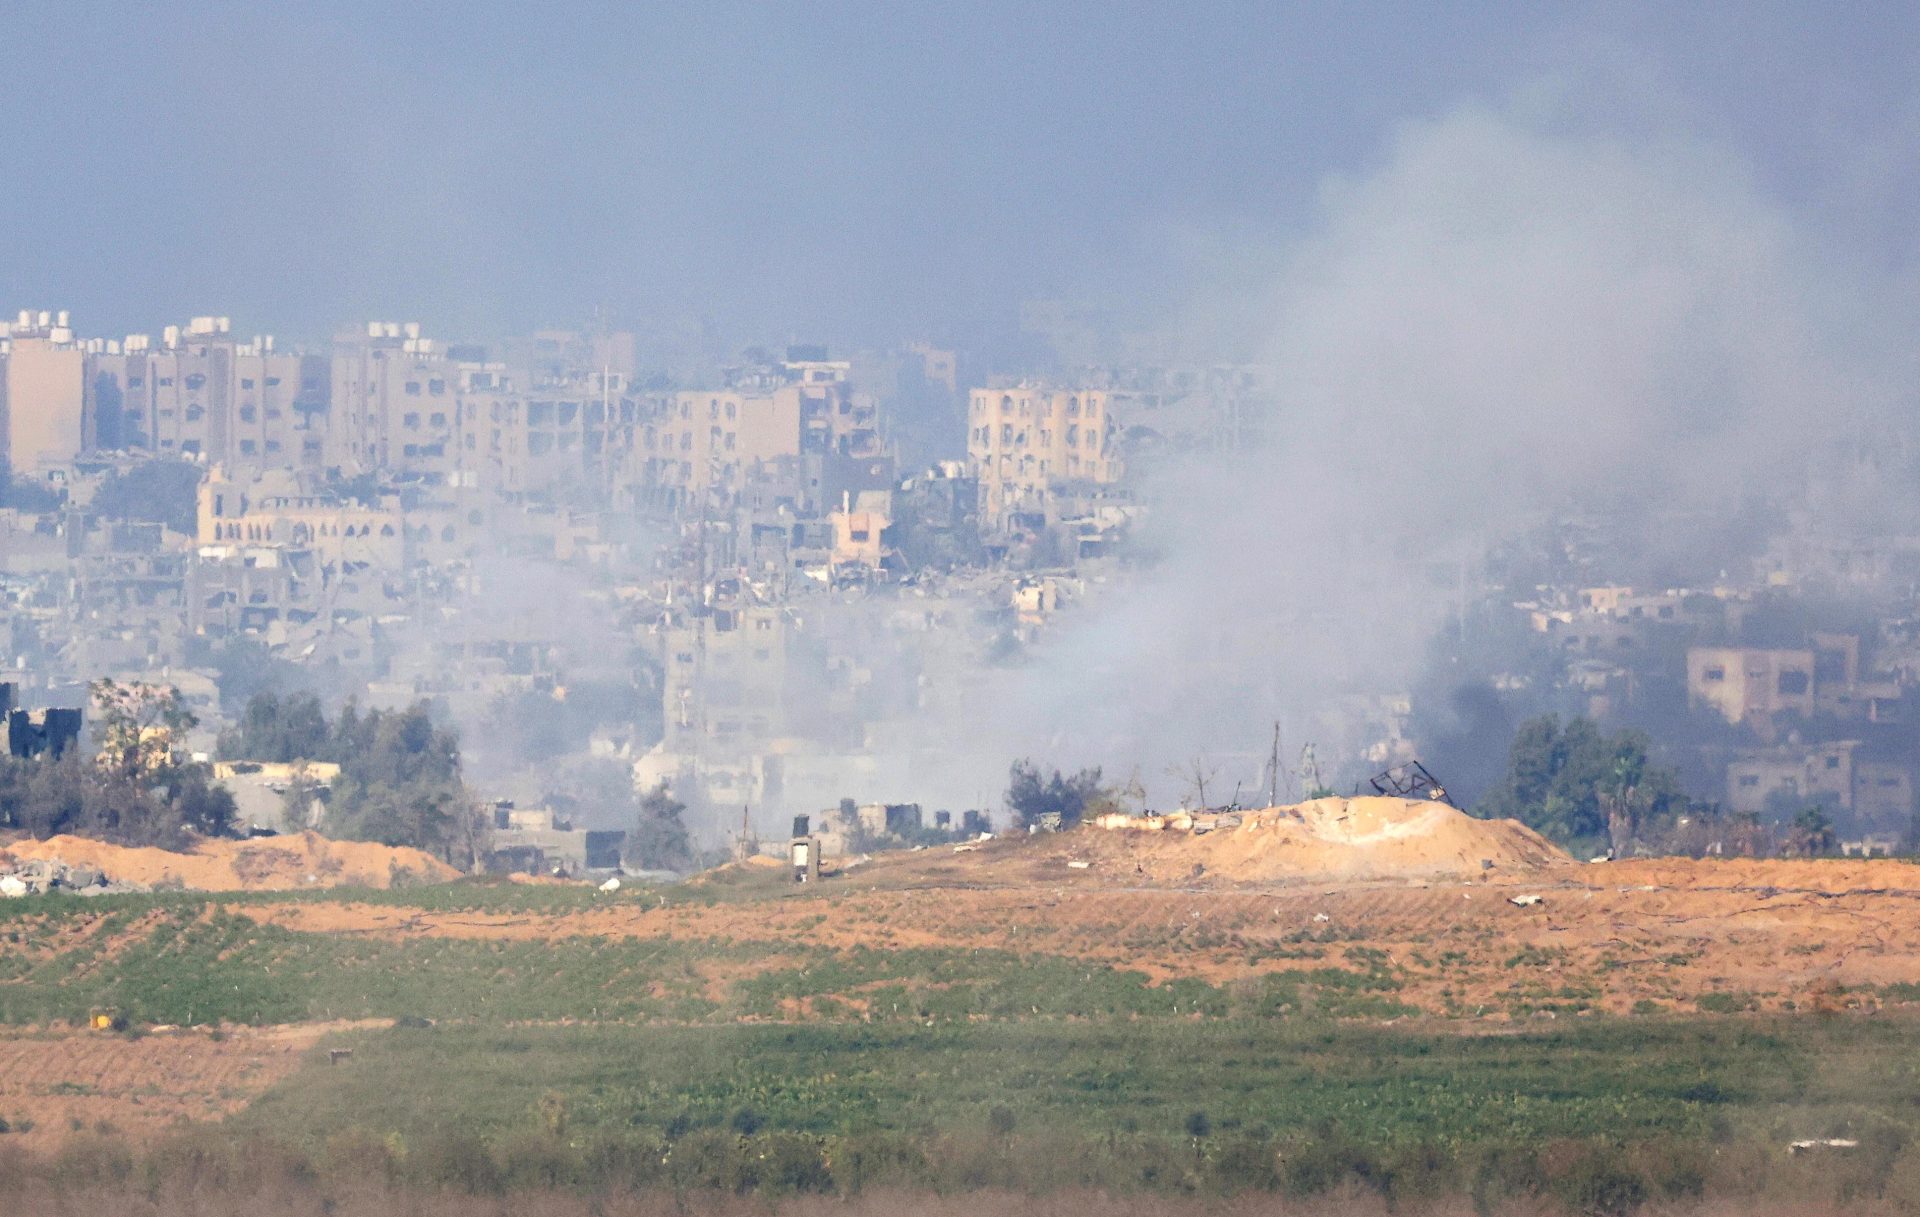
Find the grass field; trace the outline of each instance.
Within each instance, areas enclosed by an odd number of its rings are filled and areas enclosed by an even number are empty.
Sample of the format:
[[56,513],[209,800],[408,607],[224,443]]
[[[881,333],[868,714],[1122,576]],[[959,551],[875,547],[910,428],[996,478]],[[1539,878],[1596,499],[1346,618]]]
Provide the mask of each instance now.
[[[1170,1195],[1370,1196],[1401,1212],[1625,1213],[1644,1205],[1736,1204],[1730,1211],[1831,1211],[1859,1201],[1869,1213],[1920,1208],[1920,1074],[1908,1048],[1917,1026],[1901,1019],[1612,1020],[1544,1031],[1492,1033],[1232,1020],[982,1023],[945,1026],[404,1026],[334,1035],[217,1132],[164,1141],[141,1157],[111,1138],[82,1138],[35,1172],[13,1167],[21,1189],[190,1191],[199,1206],[234,1189],[307,1196],[316,1211],[332,1211],[336,1197],[383,1187],[409,1212],[430,1195],[576,1196],[891,1193],[905,1210],[927,1197],[994,1188],[1050,1196]],[[1785,1155],[1787,1141],[1833,1136],[1860,1143],[1839,1157]],[[353,1054],[329,1064],[328,1048]]]
[[1117,1134],[1184,1139],[1196,1111],[1213,1131],[1279,1136],[1335,1126],[1367,1146],[1537,1144],[1577,1137],[1714,1139],[1823,1137],[1920,1128],[1920,1068],[1911,1021],[1609,1022],[1549,1031],[1497,1034],[1223,1021],[1184,1024],[1119,1021],[893,1027],[403,1027],[336,1038],[355,1049],[350,1062],[312,1065],[250,1107],[241,1125],[283,1138],[323,1139],[353,1127],[410,1138],[448,1130],[493,1138],[542,1129],[558,1102],[578,1135],[678,1135],[694,1129],[736,1127],[825,1135],[988,1131],[995,1108],[1007,1108],[1026,1128],[1095,1139]]
[[[32,1138],[0,1133],[0,1185],[12,1151],[31,1139],[59,1151],[19,1185],[66,1189],[247,1174],[279,1161],[303,1189],[362,1179],[431,1192],[713,1190],[781,1195],[890,1187],[920,1194],[991,1188],[1060,1195],[1079,1189],[1215,1196],[1250,1190],[1306,1196],[1356,1187],[1405,1207],[1416,1196],[1453,1196],[1491,1213],[1501,1197],[1584,1212],[1777,1193],[1920,1210],[1920,941],[1907,869],[1808,869],[1747,877],[1729,868],[1702,883],[1652,870],[1582,870],[1526,908],[1483,886],[1378,885],[1210,892],[1090,886],[1081,871],[1036,884],[942,886],[916,870],[797,890],[764,873],[620,892],[476,882],[392,890],[0,900],[0,1014],[20,1060],[69,1060],[87,1079],[23,1074],[0,1121],[34,1115]],[[227,1122],[171,1132],[154,1099],[170,1088],[200,1097],[172,1110]],[[67,1030],[103,1006],[127,1017],[130,1039]],[[1788,1158],[1787,1142],[1828,1137],[1859,1142],[1844,1154]],[[400,1025],[327,1031],[338,1020],[399,1020]],[[127,1060],[149,1081],[117,1085]]]

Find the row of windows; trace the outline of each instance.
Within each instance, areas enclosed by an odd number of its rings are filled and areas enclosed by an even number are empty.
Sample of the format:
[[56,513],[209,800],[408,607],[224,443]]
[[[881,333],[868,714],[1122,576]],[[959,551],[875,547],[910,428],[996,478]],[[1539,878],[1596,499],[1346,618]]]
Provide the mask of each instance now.
[[[1779,672],[1775,681],[1777,692],[1783,695],[1796,696],[1807,694],[1811,684],[1809,674],[1798,669]],[[1703,668],[1702,677],[1705,682],[1720,683],[1726,681],[1726,668],[1720,664]],[[1760,677],[1764,675],[1764,671],[1747,673],[1749,677]]]
[[[1033,398],[1023,396],[1017,399],[1010,395],[1003,395],[1000,400],[998,413],[1002,416],[1016,414],[1023,418],[1033,417],[1036,412]],[[1064,413],[1069,418],[1080,418],[1083,411],[1081,398],[1074,396],[1068,398]],[[1038,414],[1044,416],[1052,413],[1058,399],[1043,396],[1039,401]],[[1097,418],[1101,410],[1098,399],[1089,398],[1085,403],[1084,412],[1087,418]],[[984,417],[990,398],[976,397],[973,402],[973,414],[977,417]]]
[[[1065,446],[1098,449],[1100,445],[1100,433],[1090,427],[1083,433],[1077,424],[1068,426],[1065,433]],[[1024,429],[1016,431],[1013,424],[1001,424],[999,443],[1004,446],[1026,447],[1029,433]],[[977,445],[985,447],[993,445],[993,430],[989,425],[975,428],[972,438]],[[1041,429],[1038,434],[1038,447],[1052,448],[1054,432],[1049,429]]]

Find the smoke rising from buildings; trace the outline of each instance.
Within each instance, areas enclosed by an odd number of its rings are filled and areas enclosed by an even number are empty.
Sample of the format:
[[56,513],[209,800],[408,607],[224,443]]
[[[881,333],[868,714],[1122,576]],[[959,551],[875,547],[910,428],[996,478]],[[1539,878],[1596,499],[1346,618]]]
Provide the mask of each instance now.
[[[1255,334],[1278,383],[1265,445],[1228,457],[1206,456],[1160,468],[1149,477],[1151,571],[1103,591],[1025,666],[998,672],[975,688],[958,722],[938,723],[921,747],[962,800],[1012,755],[1138,771],[1155,802],[1170,803],[1184,784],[1167,771],[1210,756],[1222,771],[1208,797],[1222,802],[1235,779],[1255,783],[1278,718],[1293,749],[1316,737],[1316,712],[1406,690],[1433,633],[1446,626],[1489,545],[1554,516],[1603,508],[1623,523],[1644,556],[1714,568],[1691,544],[1762,496],[1826,473],[1828,458],[1873,449],[1876,426],[1905,394],[1904,369],[1860,347],[1891,298],[1890,286],[1820,266],[1820,248],[1726,148],[1681,136],[1598,131],[1529,100],[1501,106],[1469,105],[1401,127],[1372,171],[1325,181],[1312,231],[1281,251],[1279,277],[1266,292],[1206,310]],[[966,743],[942,759],[940,740]]]

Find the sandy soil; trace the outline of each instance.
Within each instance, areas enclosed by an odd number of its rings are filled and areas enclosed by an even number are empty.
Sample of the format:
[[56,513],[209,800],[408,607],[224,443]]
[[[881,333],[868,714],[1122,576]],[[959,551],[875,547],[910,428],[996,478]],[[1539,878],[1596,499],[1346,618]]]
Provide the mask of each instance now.
[[245,841],[208,840],[187,854],[152,848],[127,848],[81,837],[57,836],[47,840],[19,839],[0,845],[0,854],[20,859],[52,860],[99,869],[114,880],[151,885],[176,885],[197,890],[281,890],[348,885],[386,888],[398,879],[437,882],[457,877],[457,871],[422,851],[357,842],[335,841],[310,833]]
[[[1483,872],[1528,873],[1572,864],[1566,854],[1534,831],[1512,820],[1479,821],[1444,803],[1380,797],[1332,798],[1245,812],[1236,823],[1200,835],[1180,830],[1147,831],[1132,827],[1074,833],[1060,839],[1108,863],[1124,858],[1134,863],[1138,876],[1155,883],[1192,881],[1266,884],[1303,881],[1421,878],[1478,878]],[[1156,818],[1138,818],[1128,825],[1157,824]]]
[[1644,1001],[1690,1012],[1704,994],[1765,1010],[1876,1003],[1881,986],[1920,983],[1920,866],[1899,861],[1657,861],[1547,866],[1524,875],[1492,871],[1478,880],[1303,883],[1174,887],[1154,884],[1135,871],[1135,845],[1084,832],[1035,841],[998,842],[974,854],[937,850],[887,857],[816,886],[767,899],[703,904],[627,900],[572,914],[449,912],[331,903],[252,907],[244,913],[293,930],[394,936],[548,940],[584,936],[713,939],[780,949],[920,948],[989,949],[1062,956],[1146,972],[1158,981],[1187,975],[1227,984],[1281,971],[1384,966],[1399,982],[1391,997],[1435,1015],[1501,1018],[1575,1014],[1579,1008],[1625,1013]]

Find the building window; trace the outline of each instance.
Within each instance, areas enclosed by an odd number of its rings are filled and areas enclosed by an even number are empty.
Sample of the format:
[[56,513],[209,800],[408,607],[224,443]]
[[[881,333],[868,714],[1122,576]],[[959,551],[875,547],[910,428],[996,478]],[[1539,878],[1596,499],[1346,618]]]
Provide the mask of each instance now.
[[404,391],[407,396],[418,396],[421,392],[421,386],[419,382],[415,381],[405,382]]
[[256,421],[257,413],[256,408],[252,405],[245,405],[240,408],[239,413],[239,417],[241,421],[249,423]]
[[1704,669],[1703,674],[1703,680],[1710,682],[1720,682],[1725,680],[1725,669],[1721,666],[1711,666]]
[[1840,765],[1840,758],[1837,756],[1829,756],[1825,758],[1825,767],[1830,770],[1838,769]]
[[1808,674],[1803,671],[1786,671],[1779,674],[1777,678],[1777,689],[1780,694],[1793,696],[1804,695],[1807,691],[1810,683]]
[[1738,777],[1738,783],[1739,787],[1744,789],[1757,788],[1761,782],[1757,775],[1745,774]]

